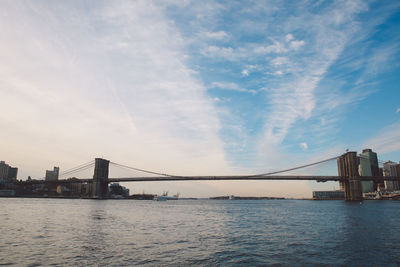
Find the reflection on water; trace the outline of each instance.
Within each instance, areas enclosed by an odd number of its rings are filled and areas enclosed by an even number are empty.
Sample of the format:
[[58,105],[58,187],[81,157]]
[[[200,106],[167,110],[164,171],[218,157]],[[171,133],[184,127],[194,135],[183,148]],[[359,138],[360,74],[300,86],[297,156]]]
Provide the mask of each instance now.
[[82,266],[181,265],[272,265],[276,264],[295,265],[310,265],[314,264],[371,266],[396,265],[400,263],[400,202],[381,201],[358,203],[348,203],[341,201],[250,200],[218,201],[207,200],[201,201],[169,201],[165,202],[120,200],[108,200],[104,201],[69,199],[14,199],[0,198],[0,264],[20,266]]

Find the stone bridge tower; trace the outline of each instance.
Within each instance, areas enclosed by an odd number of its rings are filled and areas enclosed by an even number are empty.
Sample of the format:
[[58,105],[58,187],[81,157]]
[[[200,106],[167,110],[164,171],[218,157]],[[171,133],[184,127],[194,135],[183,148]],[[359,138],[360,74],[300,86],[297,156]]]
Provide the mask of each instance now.
[[341,184],[344,188],[345,194],[345,201],[362,201],[363,197],[362,198],[362,193],[361,182],[353,178],[359,177],[359,170],[358,172],[359,164],[359,159],[356,152],[348,152],[337,158],[338,174],[339,176],[348,178]]
[[100,158],[96,158],[95,161],[95,165],[93,178],[92,189],[92,197],[101,199],[106,197],[107,196],[108,186],[109,164],[109,160],[107,160]]

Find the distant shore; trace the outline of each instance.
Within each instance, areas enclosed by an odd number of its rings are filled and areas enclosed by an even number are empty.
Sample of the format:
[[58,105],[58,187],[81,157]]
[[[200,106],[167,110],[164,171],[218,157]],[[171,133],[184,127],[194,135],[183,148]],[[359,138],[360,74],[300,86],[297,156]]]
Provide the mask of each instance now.
[[[292,199],[296,198],[273,197],[264,197],[246,196],[242,197],[240,196],[236,196],[233,198],[230,196],[219,196],[215,197],[203,198],[187,197],[183,197],[176,200],[277,200]],[[60,196],[52,195],[48,196],[26,195],[7,195],[9,196],[2,195],[0,198],[40,198],[63,199],[97,199],[93,198],[81,196]],[[130,196],[126,198],[105,198],[103,199],[120,200],[153,200],[155,195],[149,194],[140,195],[142,194],[136,194]],[[309,199],[296,199],[299,200],[311,200]]]
[[[218,197],[201,198],[187,197],[181,198],[174,200],[170,200],[168,201],[197,200],[233,200],[231,201],[238,200],[303,200],[326,201],[330,201],[334,200],[338,201],[339,200],[344,201],[344,199],[324,199],[302,198],[296,198],[274,197],[254,197],[250,196],[244,197],[236,196],[232,198],[228,196],[216,196]],[[144,200],[151,201],[154,199],[148,195],[144,197],[142,196],[130,196],[127,198],[102,198],[104,199],[96,198],[85,197],[75,196],[43,196],[25,195],[21,195],[7,196],[1,195],[0,198],[21,198],[44,199],[77,199],[100,200]],[[400,199],[396,198],[383,198],[379,199],[363,199],[363,201],[386,201],[390,200],[399,201]]]

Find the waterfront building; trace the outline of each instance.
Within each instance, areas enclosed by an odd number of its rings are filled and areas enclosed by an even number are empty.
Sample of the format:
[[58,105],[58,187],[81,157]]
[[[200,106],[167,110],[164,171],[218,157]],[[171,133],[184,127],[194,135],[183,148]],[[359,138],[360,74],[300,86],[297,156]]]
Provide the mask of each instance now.
[[62,185],[58,185],[56,189],[56,190],[59,195],[65,196],[69,196],[76,197],[81,196],[86,192],[82,190],[86,190],[86,184],[84,189],[83,183],[78,179],[79,178],[73,177],[66,180],[69,182]]
[[316,200],[342,200],[345,198],[345,194],[343,190],[337,190],[333,191],[313,191],[313,199]]
[[120,185],[118,184],[120,183],[113,183],[109,185],[109,196],[112,198],[124,197],[125,198],[129,197],[129,189]]
[[83,192],[83,189],[82,182],[81,182],[75,177],[71,178],[69,178],[70,183],[68,184],[67,185],[70,190],[71,194],[75,196],[81,196]]
[[58,180],[59,176],[59,167],[54,167],[53,170],[46,170],[45,180],[47,181],[51,181]]
[[15,190],[9,189],[0,189],[0,197],[11,197],[15,196]]
[[71,194],[71,190],[65,186],[63,185],[58,185],[56,189],[56,192],[60,195],[66,196],[70,196]]
[[[397,176],[400,176],[400,161],[399,164],[397,164],[395,165],[396,169]],[[400,186],[400,181],[399,183],[399,188]]]
[[13,182],[17,180],[18,168],[14,167],[12,167],[9,165],[4,162],[6,161],[0,161],[0,182],[4,183],[8,183]]
[[[373,152],[372,149],[363,149],[359,156],[362,158],[369,159],[371,172],[371,176],[380,176],[379,166],[378,161],[377,153]],[[385,185],[382,182],[380,183],[371,182],[373,183],[373,191],[377,190],[380,184],[381,186],[381,187]]]
[[[383,164],[383,176],[397,176],[397,166],[395,166],[399,164],[389,161],[388,161]],[[384,180],[385,188],[388,191],[395,191],[400,190],[399,182],[397,181],[388,181]]]

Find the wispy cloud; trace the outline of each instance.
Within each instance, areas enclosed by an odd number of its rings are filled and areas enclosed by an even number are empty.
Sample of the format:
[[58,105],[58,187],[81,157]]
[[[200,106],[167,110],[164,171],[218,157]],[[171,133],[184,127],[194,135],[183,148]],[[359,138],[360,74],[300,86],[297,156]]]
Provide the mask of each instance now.
[[304,150],[308,150],[308,144],[306,142],[302,142],[298,145]]
[[[277,54],[284,54],[297,51],[305,44],[305,40],[297,40],[291,39],[292,41],[286,43],[284,42],[273,40],[266,45],[261,45],[247,44],[243,46],[238,47],[224,46],[218,46],[213,44],[202,48],[201,52],[203,56],[212,58],[216,59],[221,58],[231,61],[235,61],[245,59],[257,59],[260,55]],[[287,37],[283,38],[287,40]],[[292,38],[294,38],[292,34]]]
[[211,45],[201,51],[202,55],[207,57],[220,58],[218,57],[223,58],[231,60],[233,60],[238,57],[238,55],[234,50],[232,47],[221,47],[213,45]]
[[210,86],[210,88],[219,88],[219,89],[235,91],[248,93],[255,94],[257,93],[257,91],[252,89],[246,89],[239,86],[238,85],[238,84],[231,82],[213,82]]
[[278,57],[274,58],[272,61],[271,59],[271,63],[275,66],[279,66],[284,65],[289,63],[289,59],[286,57]]
[[395,63],[395,56],[398,52],[400,48],[399,44],[400,38],[397,38],[394,43],[391,43],[379,46],[374,49],[369,57],[364,60],[365,68],[357,83],[361,84],[369,81],[378,75],[378,74],[383,73],[389,70],[391,65]]
[[290,44],[290,48],[292,48],[294,50],[298,50],[306,43],[302,40],[298,41],[292,41]]
[[291,34],[287,34],[285,37],[285,41],[288,42],[292,41],[294,38],[295,37]]
[[278,41],[274,41],[273,44],[272,44],[265,46],[259,46],[254,48],[254,52],[257,54],[265,54],[274,53],[279,54],[288,52],[288,48],[282,43]]
[[204,32],[203,35],[208,38],[212,39],[221,40],[228,38],[230,36],[224,31],[218,31],[216,32]]
[[378,152],[379,153],[387,153],[391,152],[398,151],[400,150],[400,123],[394,123],[384,128],[375,136],[368,140],[364,143],[364,147],[369,147]]
[[[295,122],[299,120],[308,120],[313,116],[313,112],[321,100],[316,96],[315,91],[318,87],[320,82],[325,76],[328,69],[338,58],[341,54],[346,44],[355,31],[354,25],[346,26],[346,23],[353,21],[357,14],[365,10],[363,5],[356,6],[352,5],[349,9],[342,10],[341,6],[332,5],[332,7],[324,13],[316,15],[306,13],[304,17],[301,16],[287,22],[287,27],[293,29],[293,31],[299,27],[311,29],[314,38],[307,41],[308,49],[311,49],[312,53],[305,56],[290,56],[290,62],[286,58],[278,57],[270,62],[276,67],[281,67],[287,65],[287,69],[292,76],[287,81],[277,84],[276,88],[272,89],[270,96],[270,104],[272,108],[266,123],[264,141],[267,146],[273,143],[281,143],[284,139]],[[292,34],[286,34],[285,41],[291,45],[289,47],[295,51],[304,46],[306,42],[303,40],[296,40]]]
[[249,70],[245,69],[243,69],[241,73],[243,77],[244,76],[249,76],[250,73]]

